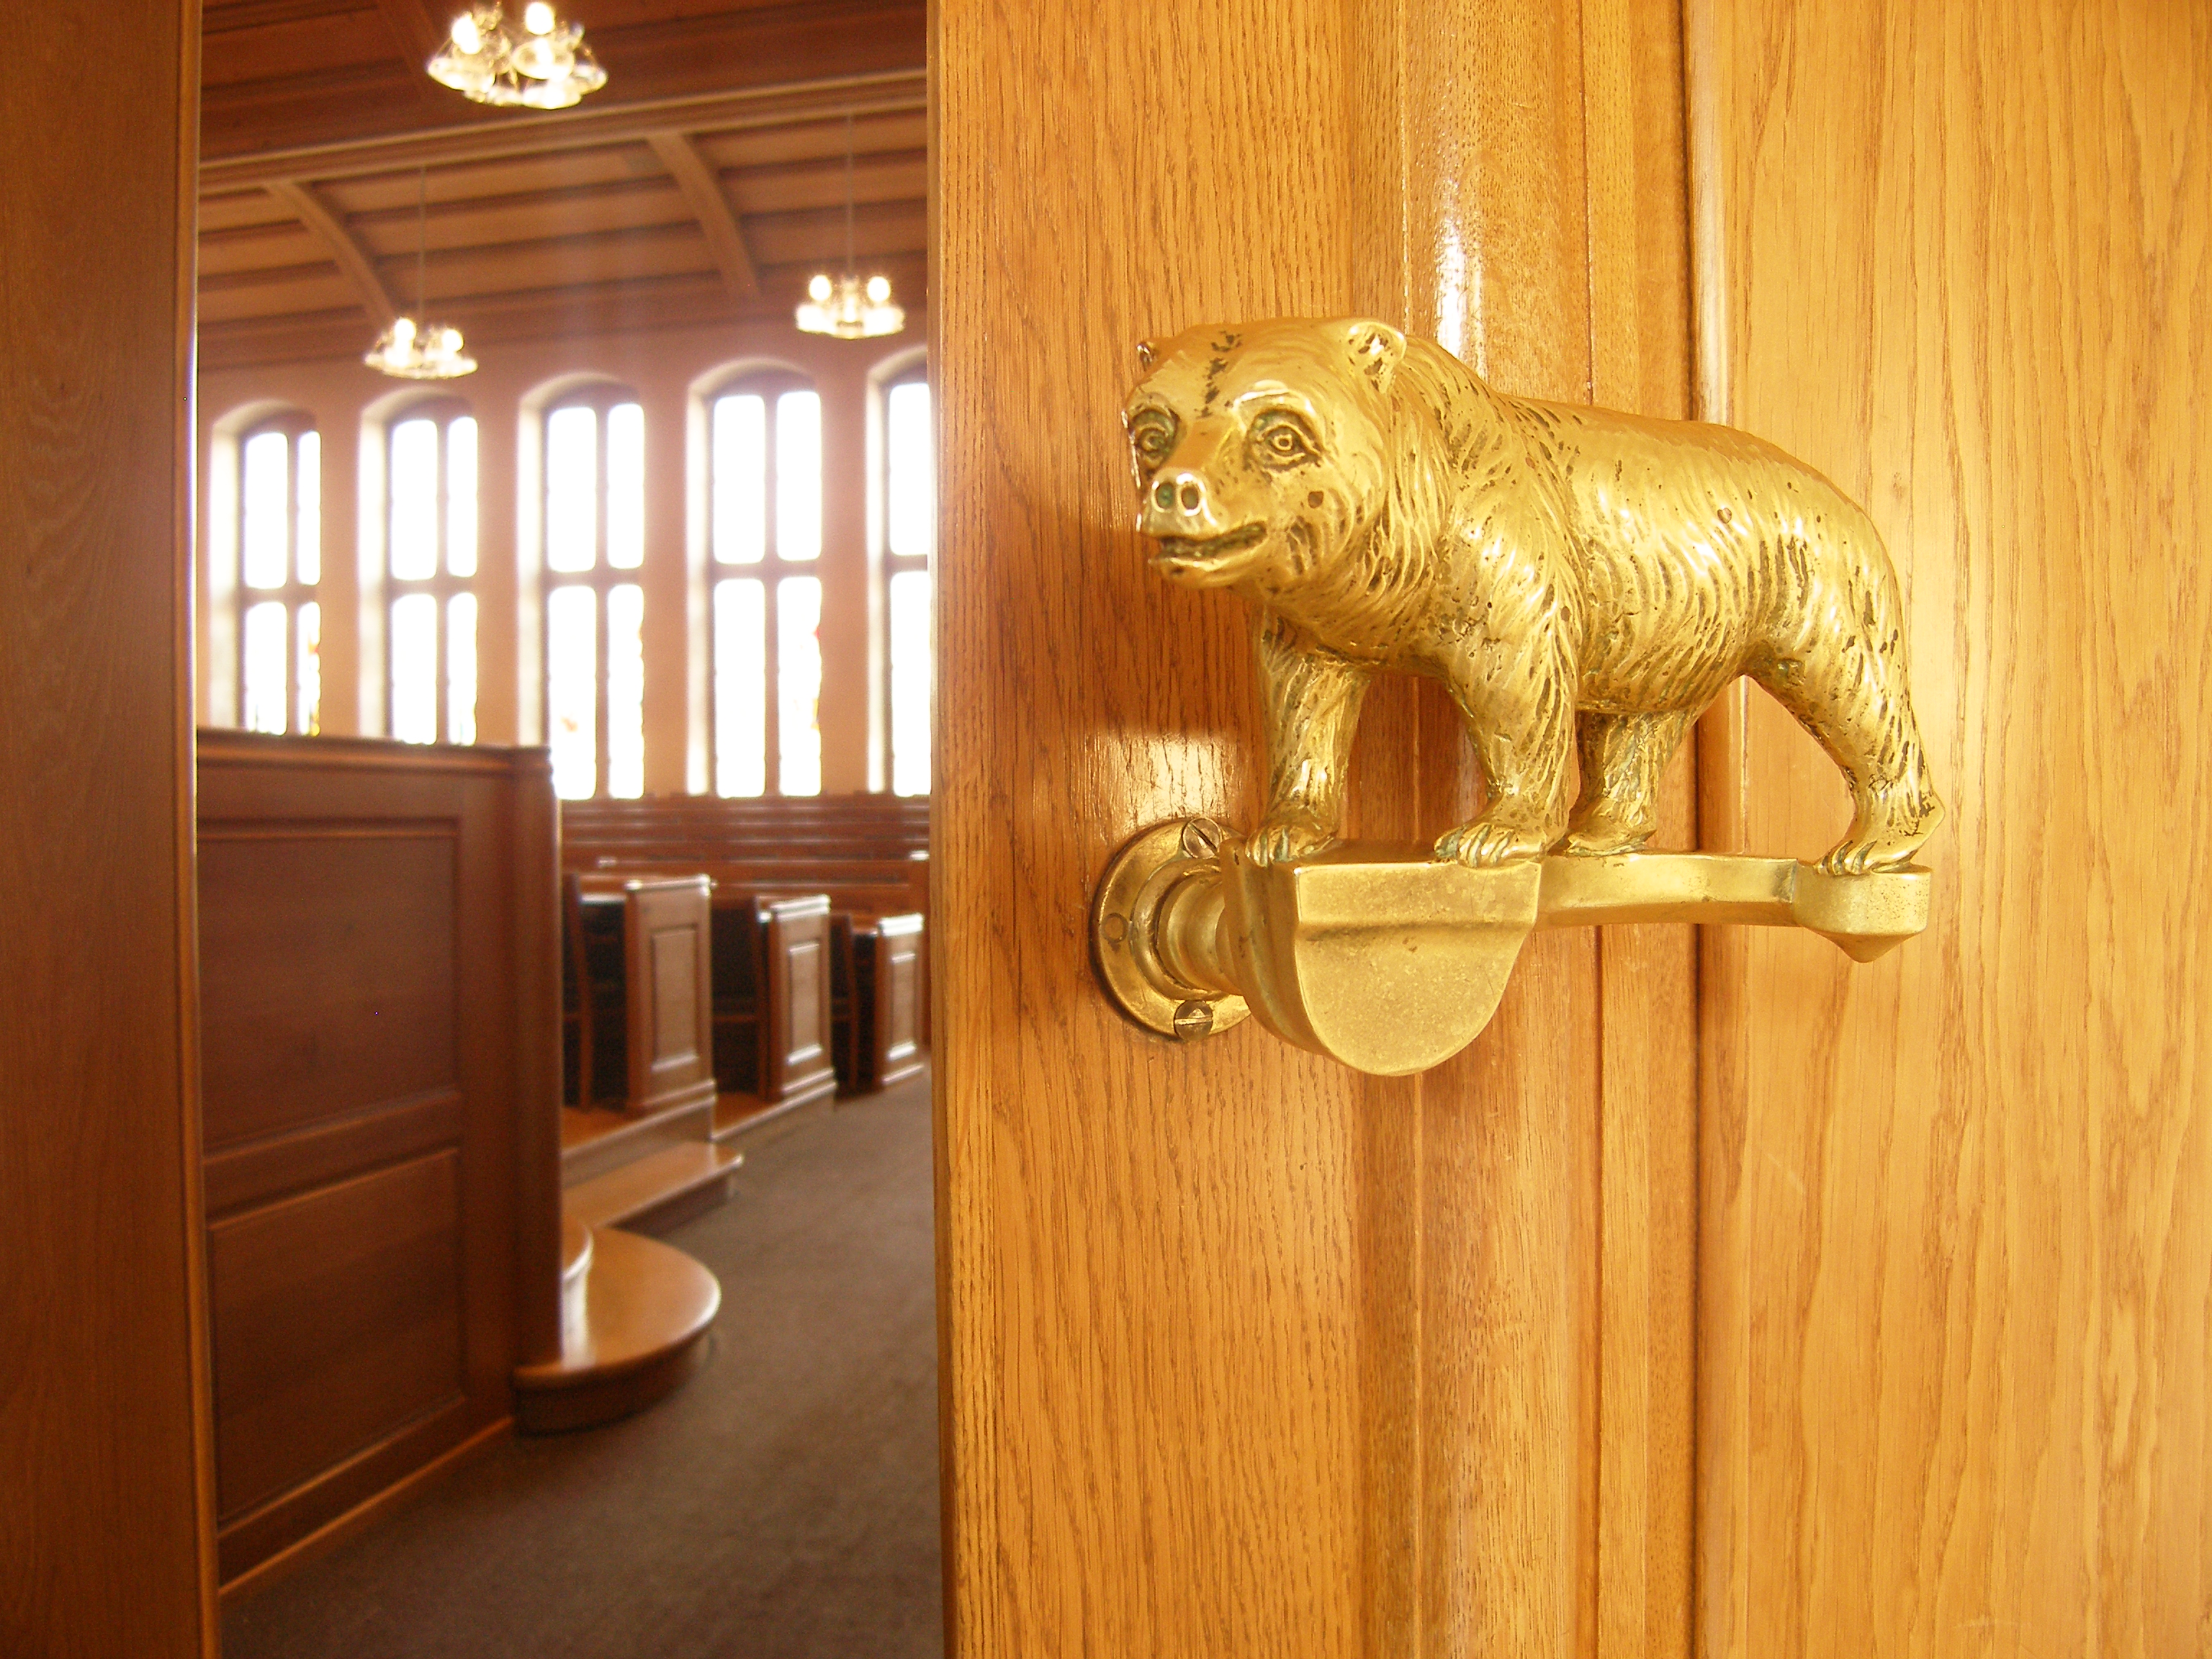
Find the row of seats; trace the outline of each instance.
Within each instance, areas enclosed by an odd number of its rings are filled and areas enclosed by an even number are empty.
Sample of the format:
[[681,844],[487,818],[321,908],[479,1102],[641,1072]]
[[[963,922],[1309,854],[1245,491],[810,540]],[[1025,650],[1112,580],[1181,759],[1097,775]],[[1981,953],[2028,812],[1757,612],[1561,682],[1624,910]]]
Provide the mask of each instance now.
[[[854,1095],[885,1087],[921,1070],[927,1044],[928,803],[859,794],[806,799],[728,800],[695,797],[564,803],[561,815],[564,903],[564,1172],[573,1208],[593,1209],[599,1188],[622,1194],[609,1217],[683,1212],[715,1200],[735,1170],[734,1139],[834,1092]],[[656,1185],[624,1164],[658,1158],[669,1176]]]

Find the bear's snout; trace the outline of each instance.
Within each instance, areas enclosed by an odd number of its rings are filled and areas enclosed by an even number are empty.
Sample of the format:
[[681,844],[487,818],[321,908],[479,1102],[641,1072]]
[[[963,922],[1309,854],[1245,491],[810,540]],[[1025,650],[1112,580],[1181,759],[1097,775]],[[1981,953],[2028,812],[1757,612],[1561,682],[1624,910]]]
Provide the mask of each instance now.
[[1158,538],[1183,540],[1206,540],[1237,527],[1220,520],[1207,480],[1200,472],[1188,469],[1176,469],[1158,473],[1146,492],[1140,527],[1144,533]]

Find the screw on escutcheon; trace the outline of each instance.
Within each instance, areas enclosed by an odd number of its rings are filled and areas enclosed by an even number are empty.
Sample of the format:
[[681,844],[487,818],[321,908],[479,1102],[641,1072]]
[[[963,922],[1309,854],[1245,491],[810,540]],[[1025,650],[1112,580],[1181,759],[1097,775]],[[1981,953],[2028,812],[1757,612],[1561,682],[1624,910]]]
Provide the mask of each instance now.
[[1196,860],[1210,860],[1217,857],[1224,837],[1224,832],[1218,823],[1209,817],[1195,817],[1186,820],[1182,829],[1181,844],[1183,855]]
[[1174,1020],[1174,1031],[1178,1039],[1186,1042],[1194,1041],[1210,1035],[1213,1025],[1213,1011],[1210,1002],[1193,1000],[1182,1002],[1176,1010]]

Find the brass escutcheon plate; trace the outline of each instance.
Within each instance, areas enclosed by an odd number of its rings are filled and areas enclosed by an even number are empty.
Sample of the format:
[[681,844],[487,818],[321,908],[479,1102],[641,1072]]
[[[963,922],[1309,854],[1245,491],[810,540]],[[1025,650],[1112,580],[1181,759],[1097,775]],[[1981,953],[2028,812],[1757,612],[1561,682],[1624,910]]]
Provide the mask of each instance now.
[[1094,896],[1091,927],[1096,969],[1114,1005],[1135,1024],[1159,1035],[1188,1042],[1227,1030],[1248,1018],[1249,1007],[1243,997],[1178,983],[1152,949],[1154,916],[1162,896],[1178,879],[1213,867],[1221,832],[1206,819],[1178,817],[1152,825],[1127,841],[1110,860]]

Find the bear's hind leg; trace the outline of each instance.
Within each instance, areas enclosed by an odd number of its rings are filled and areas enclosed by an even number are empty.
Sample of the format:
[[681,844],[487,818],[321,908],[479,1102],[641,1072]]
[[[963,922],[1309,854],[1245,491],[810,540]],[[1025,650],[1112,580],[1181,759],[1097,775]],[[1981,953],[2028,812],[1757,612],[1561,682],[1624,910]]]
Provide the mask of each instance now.
[[1580,714],[1577,723],[1581,776],[1580,794],[1561,851],[1570,854],[1601,856],[1632,852],[1642,847],[1657,829],[1659,781],[1692,717],[1686,710],[1657,714]]
[[1945,810],[1933,789],[1895,634],[1873,636],[1871,629],[1825,651],[1809,650],[1752,673],[1813,735],[1843,772],[1854,802],[1854,817],[1846,836],[1820,860],[1820,867],[1830,874],[1851,875],[1905,867],[1942,820]]

